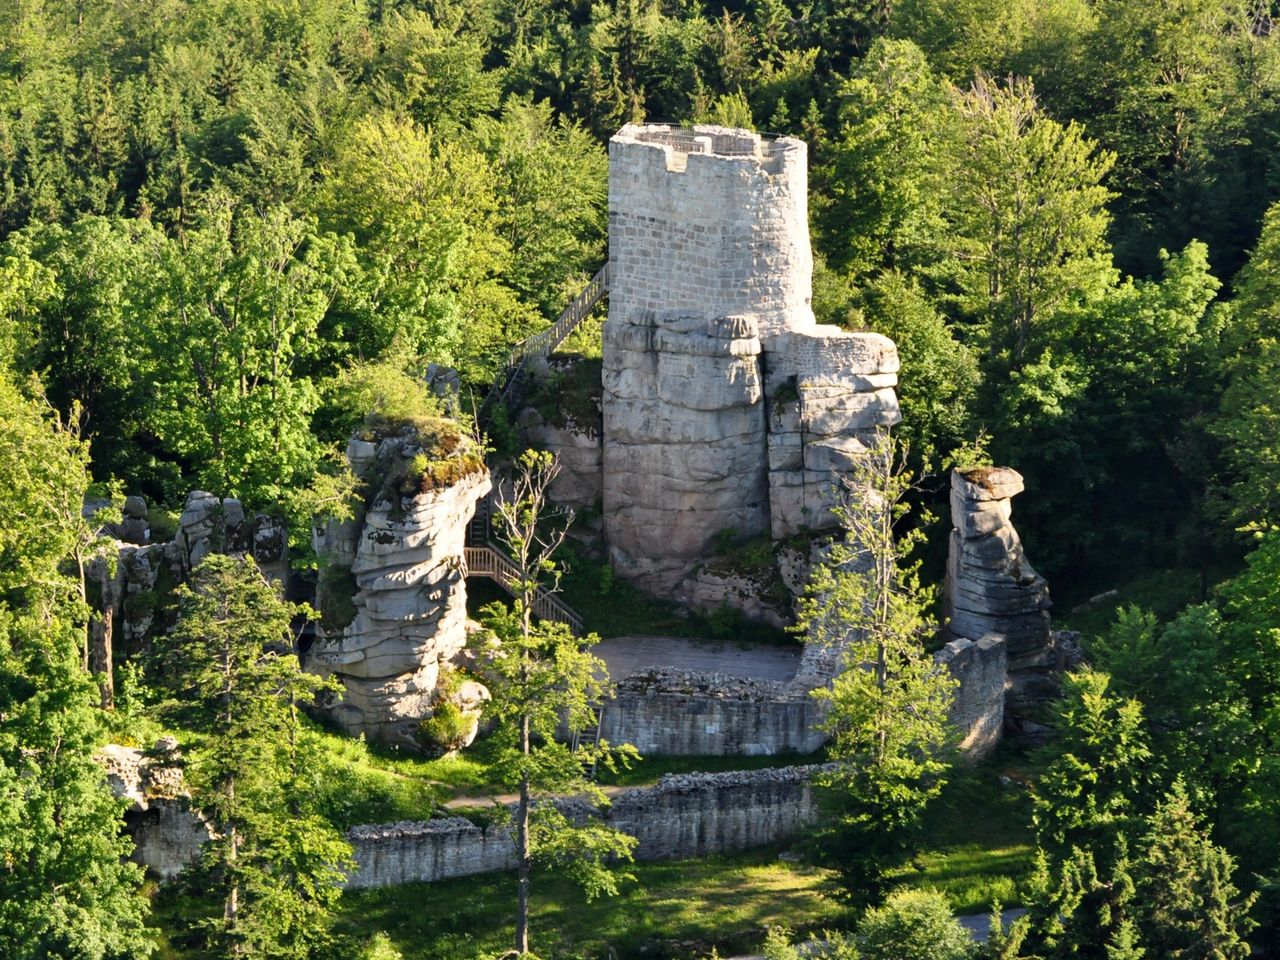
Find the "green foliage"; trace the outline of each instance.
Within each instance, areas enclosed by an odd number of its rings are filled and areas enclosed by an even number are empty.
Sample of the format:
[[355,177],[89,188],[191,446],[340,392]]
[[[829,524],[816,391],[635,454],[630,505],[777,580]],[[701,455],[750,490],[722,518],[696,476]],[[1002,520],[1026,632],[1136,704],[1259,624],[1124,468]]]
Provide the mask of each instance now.
[[143,926],[146,907],[140,895],[141,870],[124,860],[131,848],[117,827],[121,811],[92,755],[102,733],[95,687],[82,662],[86,613],[77,583],[61,571],[81,541],[80,505],[88,484],[85,446],[50,415],[46,406],[22,394],[6,372],[0,369],[0,510],[6,518],[0,526],[0,723],[0,954],[16,957],[58,956],[80,960],[119,960],[150,955],[152,946]]
[[350,568],[334,564],[327,564],[320,569],[317,585],[317,600],[320,626],[328,633],[338,634],[354,620],[357,612],[354,602],[354,598],[359,589]]
[[[144,905],[136,895],[140,879],[136,870],[119,862],[131,846],[117,835],[114,822],[120,811],[90,755],[103,731],[96,712],[89,708],[95,689],[81,662],[86,607],[77,597],[77,584],[60,572],[56,550],[77,546],[76,523],[61,513],[63,494],[84,495],[86,451],[62,427],[47,419],[41,405],[23,398],[5,377],[0,380],[0,402],[5,424],[0,440],[0,467],[6,479],[4,507],[14,511],[3,542],[4,589],[0,596],[0,660],[4,661],[0,700],[6,719],[0,742],[0,795],[9,814],[0,826],[0,885],[7,909],[0,911],[0,943],[13,955],[38,955],[49,952],[78,957],[113,957],[150,949],[140,936]],[[30,456],[40,464],[34,472],[24,468],[20,460]],[[14,547],[31,551],[24,557],[14,554]]]
[[1035,789],[1035,822],[1040,846],[1056,853],[1113,841],[1136,815],[1146,776],[1145,765],[1151,755],[1140,702],[1116,698],[1109,693],[1110,678],[1101,672],[1083,671],[1064,676],[1062,701],[1055,706],[1056,741],[1048,748],[1051,758]]
[[1184,785],[1179,779],[1147,820],[1146,832],[1141,841],[1143,855],[1136,871],[1137,893],[1144,939],[1152,955],[1173,960],[1209,957],[1225,960],[1242,960],[1251,953],[1246,937],[1255,924],[1248,916],[1255,897],[1242,897],[1230,879],[1236,866],[1232,857],[1208,838],[1191,809]]
[[968,932],[955,919],[945,898],[935,891],[904,888],[891,893],[883,905],[869,910],[858,925],[856,940],[862,960],[965,960],[973,955],[974,947]]
[[1277,295],[1277,270],[1280,266],[1280,203],[1268,209],[1259,241],[1236,282],[1237,294],[1222,335],[1220,369],[1226,384],[1212,432],[1223,442],[1227,470],[1221,478],[1218,494],[1233,524],[1258,529],[1273,528],[1280,517],[1280,473],[1277,469],[1277,451],[1280,446],[1280,412],[1276,407],[1274,386],[1280,374],[1280,299]]
[[516,598],[511,609],[497,602],[485,608],[483,622],[492,634],[484,667],[494,694],[485,711],[500,751],[498,768],[507,785],[520,791],[513,821],[519,878],[515,948],[520,955],[529,953],[528,900],[532,864],[550,865],[579,884],[589,900],[603,894],[617,895],[619,878],[611,868],[614,861],[629,861],[637,840],[594,819],[575,823],[552,802],[534,802],[558,794],[578,794],[597,807],[607,802],[604,793],[584,776],[584,764],[609,766],[637,756],[630,745],[615,746],[601,739],[574,752],[557,737],[563,729],[572,737],[597,721],[594,707],[612,696],[604,663],[589,651],[599,637],[576,638],[566,624],[548,620],[533,622],[534,601],[542,591],[555,588],[560,575],[553,555],[565,538],[572,516],[557,524],[548,500],[548,490],[558,470],[553,455],[528,449],[515,464],[508,497],[498,500],[495,522],[520,575],[509,587]]
[[820,779],[832,801],[832,819],[819,841],[841,873],[847,895],[873,901],[883,888],[886,870],[905,860],[914,847],[922,814],[944,785],[948,764],[944,750],[950,738],[947,715],[956,683],[946,671],[938,671],[923,644],[932,597],[918,582],[918,565],[899,562],[921,535],[916,532],[895,543],[894,528],[908,510],[902,499],[911,482],[897,467],[894,443],[883,432],[846,481],[846,500],[836,511],[844,529],[844,540],[832,543],[825,561],[816,565],[799,607],[798,628],[805,631],[806,642],[820,645],[838,658],[841,670],[831,685],[813,693],[829,706],[825,722],[829,755],[840,766]]
[[344,868],[350,861],[350,846],[322,819],[305,811],[299,773],[306,764],[299,743],[298,701],[329,685],[302,670],[288,645],[291,618],[306,611],[279,599],[252,559],[210,554],[178,590],[180,610],[176,628],[157,651],[158,665],[175,700],[168,710],[202,734],[187,757],[186,772],[196,802],[221,832],[204,847],[195,884],[224,900],[224,911],[201,925],[209,946],[227,953],[303,958],[326,942],[329,912],[340,894]]
[[448,699],[438,701],[430,716],[423,720],[418,726],[418,739],[426,746],[434,749],[441,753],[450,753],[463,746],[474,730],[477,718],[465,715],[457,705]]

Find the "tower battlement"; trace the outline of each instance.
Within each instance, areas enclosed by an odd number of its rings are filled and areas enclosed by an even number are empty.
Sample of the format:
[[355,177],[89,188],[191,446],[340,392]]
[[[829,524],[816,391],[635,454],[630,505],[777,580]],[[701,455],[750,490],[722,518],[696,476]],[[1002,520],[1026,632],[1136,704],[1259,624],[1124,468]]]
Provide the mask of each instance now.
[[641,316],[672,312],[712,316],[741,315],[755,319],[764,337],[786,330],[801,330],[812,326],[811,293],[812,256],[808,236],[807,146],[795,138],[768,138],[749,131],[713,126],[626,125],[610,142],[609,218],[611,319],[637,323]]

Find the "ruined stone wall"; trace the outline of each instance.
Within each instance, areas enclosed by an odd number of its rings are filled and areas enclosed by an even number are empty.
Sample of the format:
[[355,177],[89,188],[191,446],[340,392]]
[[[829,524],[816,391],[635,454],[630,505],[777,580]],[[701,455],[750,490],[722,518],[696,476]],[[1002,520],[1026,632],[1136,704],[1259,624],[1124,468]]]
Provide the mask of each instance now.
[[600,736],[611,743],[631,743],[644,755],[776,755],[790,751],[806,755],[823,745],[826,736],[817,729],[824,707],[795,685],[716,675],[673,671],[653,671],[627,677],[617,685],[617,695],[604,706]]
[[[800,834],[814,821],[816,814],[809,779],[820,767],[790,767],[714,774],[668,775],[653,787],[629,791],[615,798],[603,817],[606,823],[638,838],[635,856],[641,860],[682,859],[734,852],[775,843]],[[516,863],[511,835],[499,826],[479,827],[462,817],[439,820],[356,827],[348,833],[358,867],[346,883],[349,888],[367,888],[437,880],[513,868]]]
[[957,748],[968,760],[978,760],[990,755],[998,745],[1003,732],[1007,659],[1006,644],[1002,637],[985,637],[977,642],[965,639],[951,641],[935,655],[936,662],[948,669],[958,682],[948,719],[961,737]]

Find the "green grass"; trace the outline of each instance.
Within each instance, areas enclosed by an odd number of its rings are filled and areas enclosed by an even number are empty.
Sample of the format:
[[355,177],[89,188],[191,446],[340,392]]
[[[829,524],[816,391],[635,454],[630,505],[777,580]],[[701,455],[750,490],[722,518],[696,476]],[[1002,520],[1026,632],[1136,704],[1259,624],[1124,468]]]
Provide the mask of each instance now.
[[945,895],[958,915],[986,912],[996,899],[1006,906],[1020,905],[1023,886],[1033,866],[1034,840],[1030,826],[1031,808],[1028,794],[1023,788],[1002,786],[998,778],[1003,771],[1018,775],[1015,765],[999,758],[976,767],[956,769],[946,787],[925,818],[926,847],[911,863],[895,872],[894,880],[913,886],[931,886]]
[[[689,958],[706,955],[714,945],[725,955],[757,945],[765,925],[783,922],[796,929],[844,925],[848,912],[832,897],[828,871],[777,860],[777,850],[762,850],[743,855],[677,862],[635,864],[635,880],[624,883],[619,896],[588,902],[567,880],[544,873],[534,878],[531,915],[531,943],[538,955],[566,960],[601,957]],[[514,927],[515,879],[506,873],[344,895],[336,932],[353,946],[384,930],[407,960],[466,960],[496,954],[510,946]]]
[[[708,955],[714,946],[724,956],[757,950],[766,925],[785,923],[798,932],[847,928],[855,917],[839,900],[833,872],[802,862],[780,861],[776,846],[736,855],[684,861],[634,864],[618,896],[588,903],[569,881],[548,871],[534,876],[532,904],[532,943],[539,955],[570,960],[578,958],[694,958]],[[926,845],[914,862],[895,873],[898,884],[938,888],[958,914],[986,913],[995,898],[1007,906],[1018,905],[1022,886],[1031,869],[1033,849],[1026,792],[999,784],[1002,771],[1019,776],[1016,756],[957,771],[926,819]],[[334,956],[353,956],[374,933],[385,932],[407,960],[464,960],[497,955],[509,946],[514,930],[515,876],[505,873],[343,894],[336,912]],[[213,907],[170,888],[155,897],[153,920],[161,946],[159,960],[206,960],[184,945],[180,919],[197,916]],[[724,769],[766,765],[784,758],[662,758],[628,773],[638,783],[677,766]],[[427,770],[439,762],[392,758],[388,762],[402,770]],[[378,762],[357,756],[351,762],[367,766]]]
[[765,624],[748,622],[735,611],[700,614],[681,610],[677,604],[651,596],[616,576],[610,576],[604,572],[606,564],[591,557],[577,544],[566,544],[561,550],[560,558],[566,568],[561,582],[562,599],[583,618],[586,629],[606,638],[628,635],[646,635],[725,640],[737,643],[794,646],[801,643],[795,636]]
[[476,795],[500,791],[501,787],[494,774],[494,749],[492,743],[483,741],[453,757],[430,759],[415,752],[353,739],[316,724],[308,724],[305,748],[310,759],[308,767],[313,779],[312,798],[319,812],[341,829],[365,823],[426,819],[439,814],[441,803],[459,794]]

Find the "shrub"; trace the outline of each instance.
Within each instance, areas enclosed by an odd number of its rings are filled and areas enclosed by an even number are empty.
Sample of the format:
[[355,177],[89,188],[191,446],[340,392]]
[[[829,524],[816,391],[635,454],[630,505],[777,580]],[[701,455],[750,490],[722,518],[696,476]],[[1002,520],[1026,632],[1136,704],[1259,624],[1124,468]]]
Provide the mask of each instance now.
[[332,564],[324,567],[320,572],[317,593],[321,627],[328,633],[335,634],[340,632],[354,620],[356,613],[354,598],[358,590],[358,585],[349,567]]
[[418,729],[418,739],[423,746],[436,749],[444,754],[461,748],[469,738],[476,724],[476,718],[463,713],[459,707],[451,701],[445,699],[436,705],[431,716],[421,722]]
[[433,459],[426,454],[417,454],[409,464],[402,492],[406,495],[426,493],[451,487],[465,478],[488,471],[484,459],[478,453],[470,452],[459,456],[454,456],[443,459]]
[[868,911],[858,927],[857,939],[863,960],[966,960],[974,955],[974,945],[966,930],[955,920],[945,897],[936,891],[902,888],[891,893],[882,906]]
[[403,955],[394,945],[386,933],[378,932],[368,941],[364,944],[357,956],[357,960],[402,960]]

